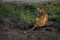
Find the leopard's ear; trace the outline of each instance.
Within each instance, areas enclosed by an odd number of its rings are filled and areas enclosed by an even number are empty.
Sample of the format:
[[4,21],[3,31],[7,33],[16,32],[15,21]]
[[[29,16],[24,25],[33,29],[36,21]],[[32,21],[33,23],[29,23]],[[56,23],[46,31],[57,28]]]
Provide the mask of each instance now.
[[37,10],[40,10],[40,8],[37,8]]
[[47,10],[45,8],[41,8],[42,11]]
[[44,11],[44,9],[40,9],[43,11]]

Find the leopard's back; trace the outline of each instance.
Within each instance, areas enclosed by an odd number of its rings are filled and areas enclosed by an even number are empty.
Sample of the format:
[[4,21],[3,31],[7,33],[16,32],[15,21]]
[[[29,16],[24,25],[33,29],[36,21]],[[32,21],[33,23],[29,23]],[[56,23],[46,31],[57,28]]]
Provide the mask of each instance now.
[[39,27],[44,26],[48,18],[48,16],[46,14],[43,18],[43,16],[40,18],[36,18],[36,23]]

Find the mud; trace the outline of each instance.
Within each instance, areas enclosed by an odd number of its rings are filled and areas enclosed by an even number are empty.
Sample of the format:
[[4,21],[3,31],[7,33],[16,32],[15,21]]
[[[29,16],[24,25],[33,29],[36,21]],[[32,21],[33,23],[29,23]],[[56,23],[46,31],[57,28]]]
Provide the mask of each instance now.
[[47,22],[45,26],[41,28],[37,28],[34,30],[30,32],[27,32],[25,35],[24,30],[29,30],[27,29],[33,28],[31,27],[35,24],[33,23],[28,23],[21,21],[20,21],[16,19],[11,19],[5,18],[1,18],[0,21],[0,40],[60,40],[60,20],[58,20],[52,19]]

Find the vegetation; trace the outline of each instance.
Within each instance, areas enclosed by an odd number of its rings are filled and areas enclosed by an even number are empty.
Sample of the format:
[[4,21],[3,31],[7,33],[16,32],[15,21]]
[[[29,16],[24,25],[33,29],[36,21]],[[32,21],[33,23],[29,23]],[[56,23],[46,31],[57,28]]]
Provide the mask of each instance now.
[[49,2],[37,3],[22,3],[16,2],[6,3],[0,2],[0,18],[14,18],[25,21],[26,22],[34,22],[36,17],[37,17],[36,10],[36,8],[40,7],[46,9],[49,16],[49,19],[54,18],[55,18],[59,19],[60,17],[60,2]]

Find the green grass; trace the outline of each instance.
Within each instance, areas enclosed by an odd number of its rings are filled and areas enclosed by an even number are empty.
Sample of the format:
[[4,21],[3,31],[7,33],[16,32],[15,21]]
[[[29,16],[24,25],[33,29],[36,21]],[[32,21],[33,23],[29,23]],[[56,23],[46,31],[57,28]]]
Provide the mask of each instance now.
[[49,14],[49,19],[54,18],[59,19],[60,17],[60,1],[59,3],[57,2],[51,2],[39,3],[17,3],[19,2],[6,3],[0,2],[0,18],[14,18],[27,22],[34,22],[36,17],[37,17],[36,12],[36,8],[40,7],[46,9],[48,16]]

